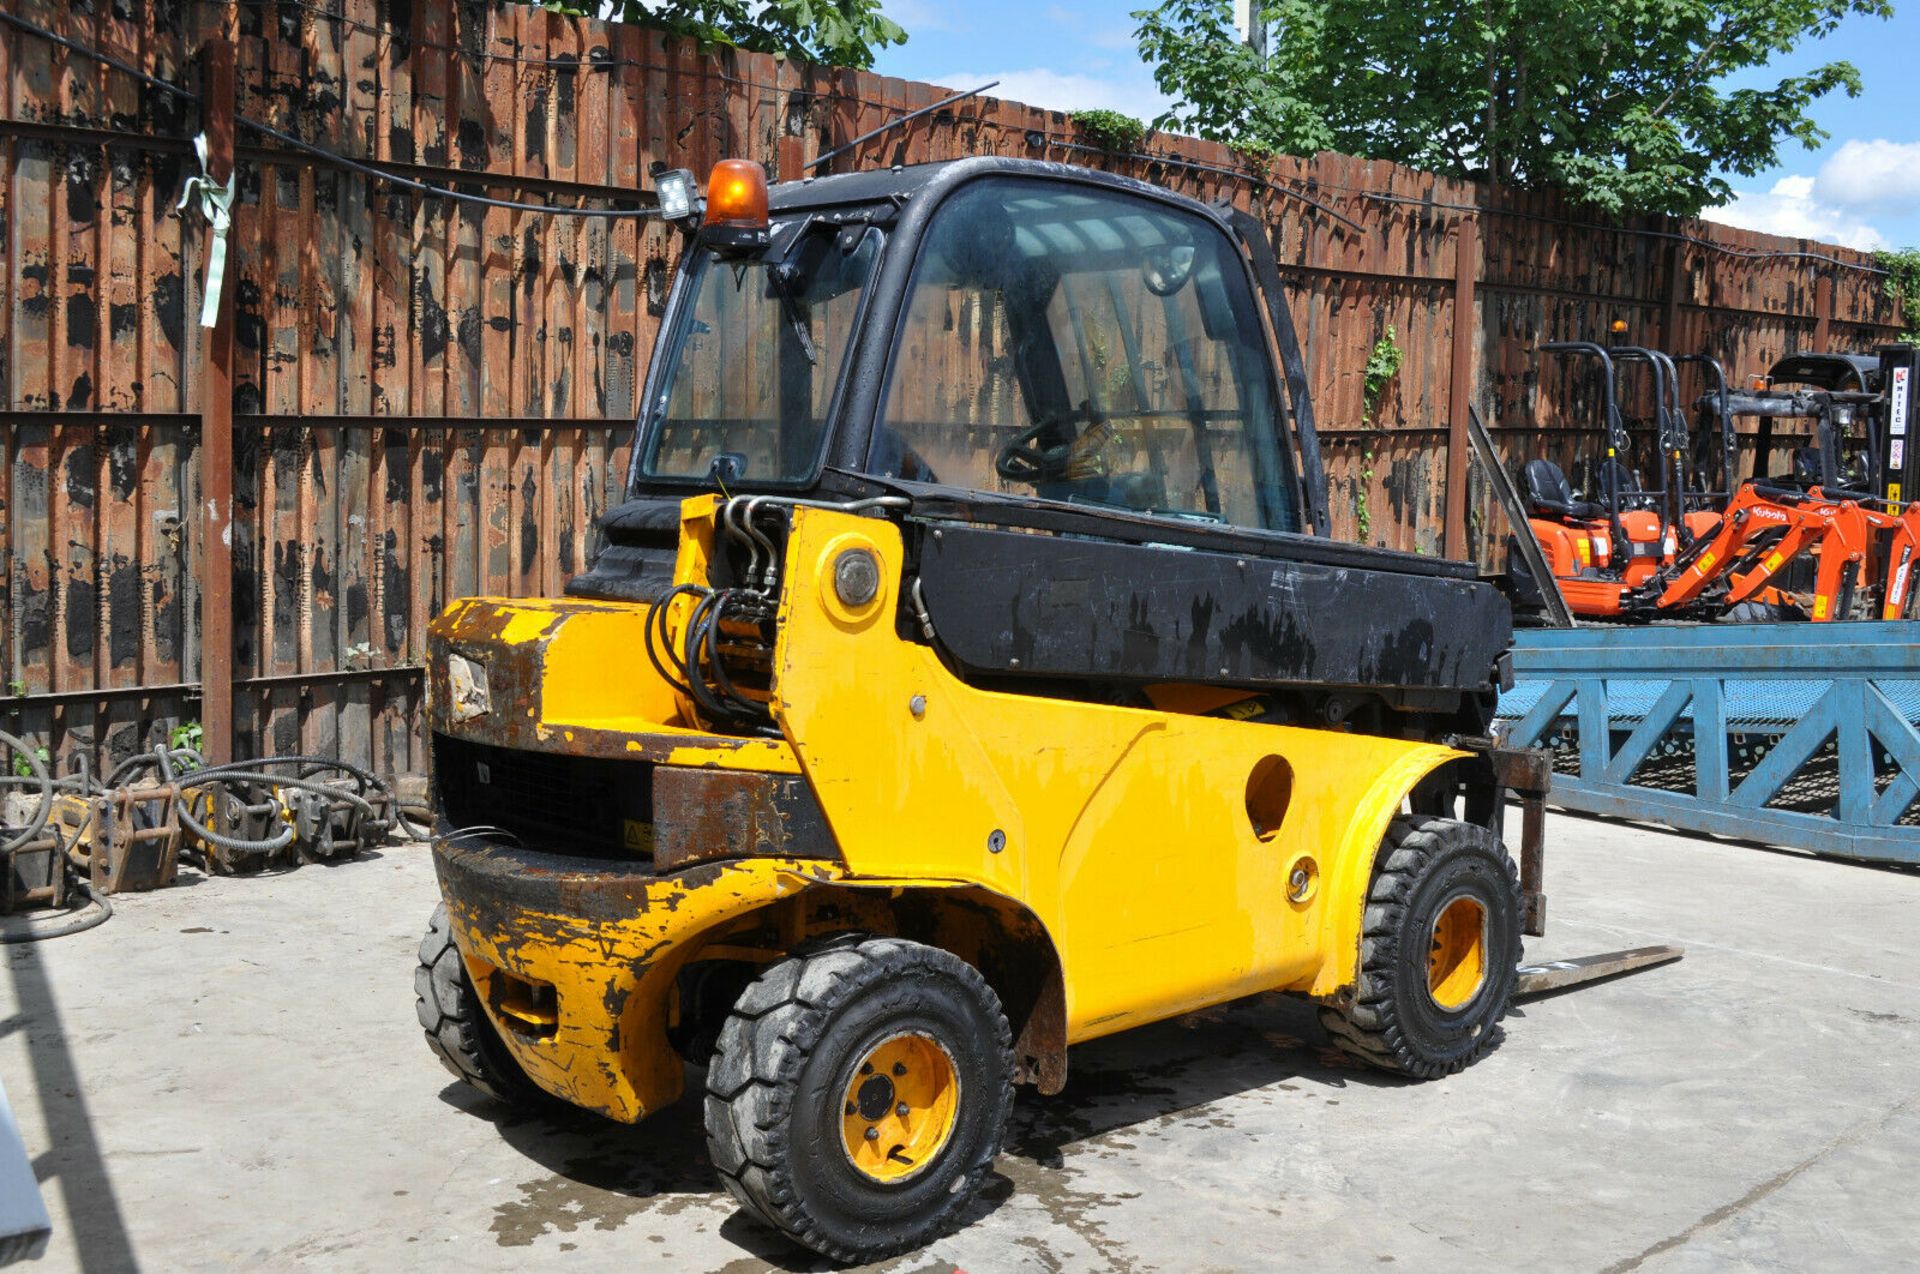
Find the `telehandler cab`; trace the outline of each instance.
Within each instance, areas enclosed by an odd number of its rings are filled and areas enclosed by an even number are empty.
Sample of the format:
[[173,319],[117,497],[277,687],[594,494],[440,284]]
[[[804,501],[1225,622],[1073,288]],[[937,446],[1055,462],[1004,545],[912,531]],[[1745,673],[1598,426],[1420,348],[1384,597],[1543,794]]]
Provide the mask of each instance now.
[[[1487,736],[1511,638],[1509,605],[1467,565],[1331,541],[1304,369],[1268,239],[1253,219],[1110,174],[1041,162],[980,158],[767,186],[758,166],[726,160],[697,202],[673,173],[689,236],[643,393],[628,500],[604,517],[604,550],[561,600],[457,600],[433,624],[429,696],[440,823],[433,853],[444,902],[420,951],[419,1012],[431,1046],[460,1079],[505,1102],[558,1100],[633,1122],[680,1098],[687,1064],[704,1069],[705,1124],[714,1168],[745,1208],[801,1243],[838,1260],[871,1260],[924,1243],[952,1224],[991,1168],[1018,1082],[1059,1092],[1071,1045],[1260,991],[1315,999],[1334,1042],[1364,1063],[1423,1079],[1456,1073],[1499,1043],[1525,932],[1540,932],[1539,857],[1545,754],[1502,751]],[[1500,838],[1507,792],[1525,802],[1524,883]]]

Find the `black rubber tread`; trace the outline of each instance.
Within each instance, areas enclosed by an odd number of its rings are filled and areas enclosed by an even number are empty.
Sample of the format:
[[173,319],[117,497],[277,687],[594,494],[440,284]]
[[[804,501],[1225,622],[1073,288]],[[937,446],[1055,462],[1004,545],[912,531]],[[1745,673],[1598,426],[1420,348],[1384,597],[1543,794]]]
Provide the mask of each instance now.
[[420,946],[415,976],[416,1012],[430,1048],[453,1075],[494,1100],[518,1107],[548,1100],[515,1063],[476,1000],[475,990],[453,940],[446,907],[437,906]]
[[1721,622],[1740,623],[1767,623],[1796,621],[1805,618],[1801,613],[1787,606],[1755,600],[1748,600],[1731,607],[1720,617]]
[[[948,1230],[983,1183],[1001,1146],[1011,1108],[1013,1062],[1010,1031],[997,997],[973,966],[944,950],[896,938],[846,935],[770,966],[745,989],[722,1030],[708,1070],[704,1117],[711,1157],[727,1188],[748,1211],[796,1242],[837,1262],[876,1261],[920,1247]],[[841,1215],[825,1180],[838,1149],[838,1091],[829,1084],[844,1055],[849,1065],[873,1021],[895,1030],[921,1016],[929,1027],[948,1003],[973,1019],[970,1030],[933,1035],[955,1053],[962,1080],[963,1103],[954,1136],[933,1166],[904,1188],[855,1183],[853,1203],[873,1210],[864,1219]],[[795,1117],[804,1088],[833,1093],[833,1136],[807,1136]],[[891,1014],[860,1023],[861,1013]]]
[[[1505,1034],[1499,1024],[1510,1007],[1522,951],[1522,905],[1517,870],[1499,839],[1483,827],[1450,818],[1403,814],[1392,821],[1377,860],[1363,919],[1359,973],[1353,999],[1346,1007],[1322,1006],[1319,1017],[1335,1046],[1378,1068],[1421,1079],[1434,1079],[1457,1073],[1498,1047]],[[1427,943],[1433,918],[1432,883],[1444,873],[1477,887],[1489,912],[1489,973],[1479,993],[1457,1011],[1444,1011],[1432,1002],[1426,984]]]

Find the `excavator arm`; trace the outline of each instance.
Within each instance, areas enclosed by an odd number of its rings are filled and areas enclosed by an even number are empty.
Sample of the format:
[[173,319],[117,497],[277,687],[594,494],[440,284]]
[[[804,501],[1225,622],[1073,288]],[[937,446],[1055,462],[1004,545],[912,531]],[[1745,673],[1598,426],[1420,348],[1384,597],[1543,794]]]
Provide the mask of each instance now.
[[[1817,623],[1839,618],[1841,596],[1864,562],[1873,528],[1867,513],[1857,502],[1827,500],[1817,486],[1803,497],[1793,492],[1763,490],[1750,482],[1740,488],[1712,538],[1694,553],[1679,560],[1657,603],[1662,610],[1688,605],[1718,581],[1728,581],[1727,603],[1735,606],[1761,593],[1787,563],[1808,550],[1819,551],[1812,617]],[[1920,518],[1905,524],[1910,537],[1920,537]],[[1781,537],[1762,553],[1762,538],[1776,533]]]
[[1710,586],[1719,581],[1750,554],[1752,543],[1766,533],[1794,528],[1797,521],[1795,506],[1781,504],[1763,495],[1749,482],[1735,494],[1712,537],[1697,543],[1693,551],[1679,558],[1670,570],[1673,575],[1659,595],[1657,606],[1662,611],[1685,606],[1698,599]]

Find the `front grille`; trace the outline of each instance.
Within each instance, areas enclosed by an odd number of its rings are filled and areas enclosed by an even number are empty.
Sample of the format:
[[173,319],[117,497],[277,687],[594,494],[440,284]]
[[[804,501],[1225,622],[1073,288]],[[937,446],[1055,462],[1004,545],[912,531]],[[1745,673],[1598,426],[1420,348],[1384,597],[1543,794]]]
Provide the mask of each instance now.
[[512,833],[526,848],[609,858],[650,858],[652,842],[651,764],[499,747],[435,734],[434,741],[435,780],[447,818],[454,827],[497,827]]

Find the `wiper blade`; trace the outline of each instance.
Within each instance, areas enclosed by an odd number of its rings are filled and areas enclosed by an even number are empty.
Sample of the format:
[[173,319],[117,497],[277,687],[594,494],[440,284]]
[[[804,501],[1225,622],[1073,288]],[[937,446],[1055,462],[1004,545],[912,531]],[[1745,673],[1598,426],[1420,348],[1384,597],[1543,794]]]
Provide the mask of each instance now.
[[818,367],[818,355],[807,321],[801,312],[798,300],[792,290],[787,268],[783,266],[774,266],[767,270],[770,285],[778,295],[782,309],[809,365]]

